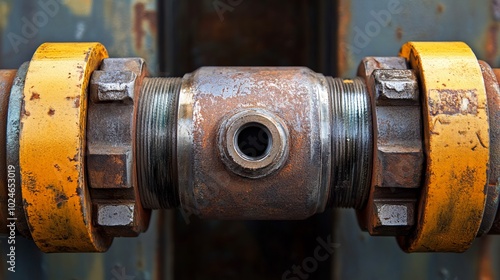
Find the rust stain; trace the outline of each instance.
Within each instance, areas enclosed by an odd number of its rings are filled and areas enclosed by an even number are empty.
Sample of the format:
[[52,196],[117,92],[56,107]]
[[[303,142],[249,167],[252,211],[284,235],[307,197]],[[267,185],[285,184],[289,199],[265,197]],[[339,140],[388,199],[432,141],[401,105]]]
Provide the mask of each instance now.
[[77,96],[74,101],[74,103],[73,107],[75,108],[79,108],[80,106],[80,96]]
[[149,31],[154,34],[158,33],[157,32],[157,15],[156,11],[152,10],[146,10],[146,7],[144,3],[138,3],[134,5],[134,21],[133,28],[135,35],[135,46],[137,50],[141,50],[143,46],[143,42],[147,32],[144,28],[144,23],[148,23]]
[[486,60],[490,65],[494,65],[495,59],[497,54],[498,48],[497,40],[498,36],[499,27],[497,23],[492,23],[488,28],[486,35],[485,52],[486,50]]
[[346,0],[339,0],[337,8],[338,23],[338,27],[337,40],[340,44],[338,44],[337,57],[337,64],[336,75],[343,76],[346,72],[348,68],[348,59],[349,53],[345,47],[343,47],[344,43],[348,43],[350,34],[350,30],[349,26],[351,21],[350,1]]
[[436,10],[438,14],[442,14],[445,10],[445,6],[441,3],[439,5],[438,3]]
[[478,111],[478,99],[476,91],[466,90],[433,90],[436,94],[436,99],[429,100],[429,107],[431,115],[435,116],[443,114],[448,115],[455,115],[460,114],[464,115],[468,114],[477,115]]
[[400,27],[399,26],[396,30],[396,36],[397,40],[401,41],[402,40],[403,32],[402,28]]
[[62,193],[60,193],[56,196],[55,201],[57,205],[57,208],[61,208],[68,200],[68,197],[64,194]]
[[486,280],[491,280],[495,279],[492,263],[491,247],[492,247],[491,241],[491,237],[490,236],[486,236],[480,239],[479,264],[477,265],[480,266],[478,270],[479,274],[477,279]]
[[30,100],[39,99],[40,99],[40,95],[38,93],[34,92],[33,92],[31,97]]
[[48,112],[49,117],[50,116],[53,116],[55,114],[55,110],[52,108],[50,108]]

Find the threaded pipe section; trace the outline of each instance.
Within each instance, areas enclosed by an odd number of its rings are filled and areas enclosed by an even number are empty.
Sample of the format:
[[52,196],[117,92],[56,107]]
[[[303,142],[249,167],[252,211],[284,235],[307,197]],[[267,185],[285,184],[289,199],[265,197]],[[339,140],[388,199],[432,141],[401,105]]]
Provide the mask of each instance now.
[[177,106],[182,83],[182,78],[145,78],[138,104],[136,138],[137,170],[138,183],[143,207],[150,209],[160,209],[173,208],[179,206],[179,201],[177,175],[176,146],[177,116]]
[[332,114],[333,118],[332,125],[332,184],[329,199],[329,204],[334,207],[346,207],[359,209],[363,207],[368,197],[371,181],[371,170],[373,154],[373,135],[371,105],[368,93],[363,80],[359,78],[351,79],[346,79],[327,77],[328,84],[331,98]]

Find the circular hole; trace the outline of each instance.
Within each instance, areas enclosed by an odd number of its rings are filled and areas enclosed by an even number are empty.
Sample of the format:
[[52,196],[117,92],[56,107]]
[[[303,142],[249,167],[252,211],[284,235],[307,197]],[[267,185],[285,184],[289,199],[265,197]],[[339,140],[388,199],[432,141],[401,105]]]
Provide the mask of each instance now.
[[248,123],[241,127],[237,132],[235,138],[235,145],[240,155],[249,160],[259,160],[263,158],[269,154],[272,144],[272,138],[270,132],[267,127],[259,123],[254,122]]

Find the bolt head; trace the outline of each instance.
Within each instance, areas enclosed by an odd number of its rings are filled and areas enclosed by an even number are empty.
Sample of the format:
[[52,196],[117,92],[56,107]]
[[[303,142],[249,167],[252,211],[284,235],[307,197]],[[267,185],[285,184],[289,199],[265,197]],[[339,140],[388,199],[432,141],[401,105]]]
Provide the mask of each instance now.
[[118,101],[133,100],[134,97],[135,83],[137,76],[134,72],[128,71],[95,71],[92,75],[90,89],[91,100],[95,102],[105,102]]
[[391,236],[404,234],[410,231],[414,224],[415,216],[414,210],[416,206],[416,200],[410,199],[406,200],[400,199],[388,199],[386,200],[378,200],[374,202],[374,227],[372,228],[370,233],[374,235],[387,235]]
[[133,225],[134,219],[134,203],[126,203],[124,204],[97,204],[97,221],[98,225],[102,226],[111,227],[125,226],[129,226]]
[[406,70],[394,69],[380,69],[373,71],[372,76],[375,96],[377,105],[387,106],[418,105],[419,101],[419,94],[417,78],[413,70],[405,69]]

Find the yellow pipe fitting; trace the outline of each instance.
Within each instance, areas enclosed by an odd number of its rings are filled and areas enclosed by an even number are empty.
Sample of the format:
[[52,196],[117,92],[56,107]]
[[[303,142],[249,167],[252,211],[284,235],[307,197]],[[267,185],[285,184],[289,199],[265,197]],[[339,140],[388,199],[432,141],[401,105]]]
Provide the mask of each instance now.
[[410,42],[403,46],[400,55],[408,60],[420,78],[423,107],[424,144],[426,157],[426,175],[419,201],[416,227],[412,235],[398,238],[400,245],[406,252],[427,252],[432,251],[447,252],[463,252],[470,246],[480,227],[486,199],[486,188],[488,181],[489,145],[489,129],[486,92],[480,67],[477,59],[472,51],[464,42]]
[[87,99],[87,90],[92,72],[98,68],[102,60],[108,57],[105,47],[98,43],[46,43],[39,47],[29,65],[24,92],[24,108],[21,113],[20,154],[20,170],[25,211],[32,236],[38,247],[45,252],[99,252],[107,250],[113,239],[101,235],[92,222],[92,207],[85,177],[85,150]]

